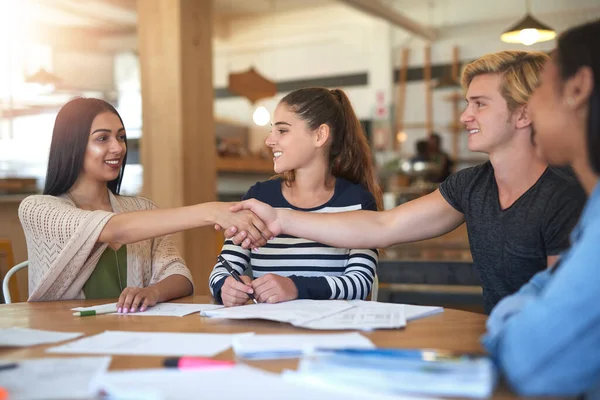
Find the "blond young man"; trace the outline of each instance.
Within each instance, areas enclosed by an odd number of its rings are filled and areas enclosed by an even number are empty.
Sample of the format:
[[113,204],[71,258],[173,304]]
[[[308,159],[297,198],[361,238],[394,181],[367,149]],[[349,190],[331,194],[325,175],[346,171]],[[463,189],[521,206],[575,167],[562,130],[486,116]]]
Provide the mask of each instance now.
[[[313,215],[269,207],[255,200],[243,201],[237,209],[250,209],[260,217],[275,235],[282,233],[313,240],[336,247],[376,248],[433,238],[450,232],[466,221],[472,255],[482,283],[485,309],[487,314],[502,298],[515,292],[536,273],[553,264],[561,251],[568,247],[568,235],[576,223],[585,201],[585,193],[570,172],[550,167],[536,156],[533,131],[527,103],[532,92],[538,85],[538,75],[549,56],[539,52],[505,51],[484,56],[468,65],[461,77],[467,104],[461,119],[469,136],[468,143],[469,150],[488,154],[490,161],[475,167],[464,169],[450,176],[433,193],[384,212],[362,211],[323,215]],[[247,247],[253,245],[243,232],[239,232],[233,240]],[[233,236],[236,228],[231,228],[225,236]]]

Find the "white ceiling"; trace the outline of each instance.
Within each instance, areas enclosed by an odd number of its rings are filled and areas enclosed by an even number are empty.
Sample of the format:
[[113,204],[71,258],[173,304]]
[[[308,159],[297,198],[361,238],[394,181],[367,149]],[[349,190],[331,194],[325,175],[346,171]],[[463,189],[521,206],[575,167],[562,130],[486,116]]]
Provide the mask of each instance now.
[[[24,18],[19,19],[44,25],[77,28],[92,28],[108,34],[113,33],[135,32],[136,20],[136,0],[10,0],[9,4],[17,4]],[[418,23],[438,29],[453,28],[466,29],[491,23],[514,23],[526,13],[526,0],[381,0]],[[303,9],[320,6],[326,3],[335,3],[337,0],[213,0],[216,18],[221,21],[235,17]],[[545,18],[550,23],[575,14],[584,15],[600,15],[600,0],[531,0],[533,14],[544,22]]]

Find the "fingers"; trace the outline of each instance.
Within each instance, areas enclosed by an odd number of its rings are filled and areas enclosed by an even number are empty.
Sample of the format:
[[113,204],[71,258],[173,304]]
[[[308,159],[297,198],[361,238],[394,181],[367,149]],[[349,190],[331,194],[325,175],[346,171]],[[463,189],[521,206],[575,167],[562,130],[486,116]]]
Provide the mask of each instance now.
[[235,212],[237,212],[243,210],[251,210],[254,203],[255,203],[255,199],[248,199],[250,200],[246,200],[236,203],[230,207],[230,211]]
[[144,300],[147,297],[144,291],[138,291],[134,297],[132,301],[130,310],[128,310],[132,313],[135,313],[140,305]]
[[117,312],[119,313],[123,312],[123,305],[125,301],[127,294],[128,293],[130,288],[125,288],[121,293],[117,302]]
[[137,293],[133,290],[136,288],[127,288],[123,291],[122,295],[125,294],[125,298],[122,304],[122,312],[126,314],[131,311],[132,304],[136,294]]
[[216,224],[215,223],[214,228],[216,231],[221,231],[223,229],[220,225]]
[[240,232],[234,236],[230,237],[234,244],[239,245],[247,238],[247,233],[244,231],[242,231]]
[[277,299],[281,297],[280,295],[281,293],[280,288],[273,286],[264,291],[258,296],[257,300],[262,303],[276,303]]
[[228,209],[232,212],[237,212],[243,210],[243,206],[242,206],[241,202],[237,202]]
[[247,276],[242,276],[241,279],[246,283],[248,283],[248,285],[238,282],[234,279],[232,277],[228,277],[224,283],[221,292],[221,298],[225,306],[232,306],[245,304],[249,299],[248,294],[254,293],[253,287],[249,286],[251,282],[251,278]]
[[264,238],[265,242],[267,241],[274,236],[264,223],[260,218],[257,217],[253,219],[253,224],[258,231],[260,232],[262,237]]
[[276,282],[272,278],[272,274],[268,274],[252,281],[252,286],[254,290],[255,294],[255,298],[260,302],[267,302],[268,298],[274,294],[273,291],[276,291]]
[[236,226],[231,226],[231,227],[223,232],[226,239],[230,239],[231,238],[236,234],[238,230]]

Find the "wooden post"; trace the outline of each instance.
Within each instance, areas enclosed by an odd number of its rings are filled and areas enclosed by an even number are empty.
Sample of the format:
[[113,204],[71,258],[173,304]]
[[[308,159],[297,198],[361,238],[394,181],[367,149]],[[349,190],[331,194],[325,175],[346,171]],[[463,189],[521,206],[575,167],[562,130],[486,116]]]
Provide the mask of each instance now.
[[428,138],[433,132],[433,106],[431,74],[431,49],[430,45],[426,45],[424,53],[424,75],[425,87],[426,109],[426,129]]
[[402,53],[401,66],[399,75],[398,90],[398,97],[396,103],[396,128],[393,134],[394,151],[398,151],[400,148],[400,144],[398,136],[399,133],[403,132],[404,128],[404,114],[405,108],[406,86],[407,74],[410,48],[403,48]]
[[[454,160],[458,160],[459,156],[459,140],[461,131],[459,102],[462,97],[462,92],[456,92],[452,104],[453,109],[452,134],[452,156]],[[453,49],[452,72],[452,78],[456,81],[454,82],[459,82],[459,51],[458,46],[454,46]]]
[[[216,200],[216,158],[213,107],[212,58],[212,0],[145,0],[137,2],[139,50],[142,82],[143,133],[141,141],[141,159],[144,170],[143,194],[163,208],[195,204]],[[196,294],[208,294],[208,276],[215,262],[216,236],[212,227],[191,230],[173,236],[179,250],[192,273],[196,287]]]

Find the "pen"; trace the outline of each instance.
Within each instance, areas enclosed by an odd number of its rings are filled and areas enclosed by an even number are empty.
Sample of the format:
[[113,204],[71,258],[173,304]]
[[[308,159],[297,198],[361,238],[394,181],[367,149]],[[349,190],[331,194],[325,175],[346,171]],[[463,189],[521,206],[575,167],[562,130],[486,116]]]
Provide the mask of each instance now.
[[216,360],[208,358],[190,357],[178,357],[176,358],[168,358],[164,360],[163,365],[167,367],[182,369],[216,368],[231,368],[236,364],[232,361],[220,360]]
[[94,309],[91,309],[79,311],[73,313],[73,316],[82,316],[80,317],[98,315],[104,314],[115,313],[117,312],[117,307],[115,303],[114,305],[110,304],[112,305],[102,307],[98,307]]
[[10,363],[6,364],[0,365],[0,371],[8,370],[13,369],[18,367],[18,364],[16,363]]
[[[238,272],[234,269],[232,267],[226,259],[220,255],[218,255],[218,259],[227,270],[232,277],[237,281],[243,284],[245,284],[242,280]],[[257,300],[255,299],[253,295],[248,293],[248,297],[256,304],[258,304]]]

